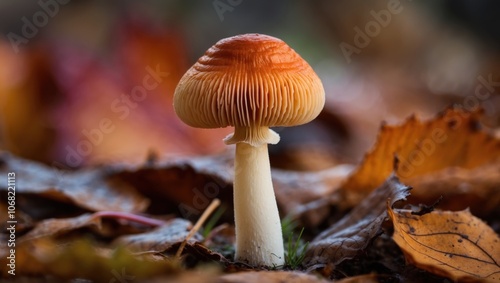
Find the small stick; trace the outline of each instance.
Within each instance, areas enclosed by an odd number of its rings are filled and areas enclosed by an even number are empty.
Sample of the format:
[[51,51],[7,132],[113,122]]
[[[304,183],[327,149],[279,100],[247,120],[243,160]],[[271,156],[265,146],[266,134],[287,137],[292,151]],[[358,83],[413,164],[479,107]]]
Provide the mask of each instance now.
[[180,258],[181,255],[184,248],[187,243],[188,240],[198,231],[206,220],[210,215],[220,204],[220,200],[216,198],[215,198],[205,210],[184,240],[181,244],[175,256],[176,258]]
[[165,225],[166,221],[156,219],[131,213],[126,212],[112,211],[99,211],[101,212],[97,212],[92,215],[93,218],[109,218],[122,219],[131,221],[139,223],[144,225],[155,226],[153,227]]

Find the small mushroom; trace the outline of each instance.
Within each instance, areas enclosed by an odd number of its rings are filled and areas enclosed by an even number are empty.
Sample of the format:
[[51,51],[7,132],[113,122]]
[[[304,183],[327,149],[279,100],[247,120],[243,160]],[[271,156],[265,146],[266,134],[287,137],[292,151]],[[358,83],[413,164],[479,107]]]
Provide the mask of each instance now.
[[282,40],[262,34],[244,34],[220,40],[205,53],[182,77],[175,91],[174,98],[174,108],[179,118],[188,125],[201,128],[217,128],[231,126],[235,128],[234,133],[223,140],[227,144],[236,144],[234,187],[234,207],[236,235],[236,260],[256,266],[279,266],[284,264],[284,252],[280,218],[273,188],[267,144],[275,144],[279,142],[279,135],[268,127],[277,126],[285,127],[299,125],[309,122],[315,118],[323,108],[325,100],[324,90],[320,80],[308,63],[304,60]]

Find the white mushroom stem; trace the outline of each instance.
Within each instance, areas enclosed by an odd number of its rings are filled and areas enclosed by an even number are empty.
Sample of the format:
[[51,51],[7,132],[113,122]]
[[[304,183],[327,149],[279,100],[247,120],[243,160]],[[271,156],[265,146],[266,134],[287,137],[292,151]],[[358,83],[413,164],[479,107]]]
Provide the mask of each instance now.
[[257,146],[254,146],[244,142],[239,142],[236,144],[234,190],[235,223],[236,229],[236,260],[248,263],[255,266],[277,266],[284,265],[284,253],[282,233],[280,219],[272,183],[270,166],[267,143],[263,143]]

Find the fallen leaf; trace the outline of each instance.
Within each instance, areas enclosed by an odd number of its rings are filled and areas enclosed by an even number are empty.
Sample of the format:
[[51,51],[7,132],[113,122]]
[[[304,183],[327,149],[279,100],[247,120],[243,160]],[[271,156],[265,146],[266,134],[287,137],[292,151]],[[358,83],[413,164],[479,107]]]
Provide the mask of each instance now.
[[313,275],[292,271],[248,271],[246,272],[242,272],[231,274],[224,275],[219,278],[221,280],[218,282],[229,283],[234,283],[257,282],[274,282],[279,283],[283,282],[300,283],[302,282],[307,283],[314,283],[331,282]]
[[[113,166],[113,174],[109,176],[109,180],[126,183],[150,199],[150,205],[147,211],[155,214],[175,213],[181,217],[195,222],[214,198],[219,198],[223,204],[228,207],[227,211],[232,212],[232,181],[234,172],[233,165],[233,159],[230,153],[211,156],[172,158],[168,160],[157,161],[149,164],[128,166],[120,165]],[[226,219],[233,219],[232,213]]]
[[[184,240],[192,227],[192,223],[186,220],[177,218],[169,221],[164,225],[150,231],[140,234],[123,236],[116,239],[113,243],[116,246],[123,246],[135,253],[148,253],[163,252],[176,244],[178,244]],[[193,244],[202,240],[201,234],[196,233],[192,238],[187,241],[188,244]]]
[[500,205],[500,161],[498,162],[485,164],[472,169],[466,169],[458,167],[451,167],[435,172],[405,180],[405,184],[409,184],[413,187],[411,199],[411,203],[432,203],[444,195],[443,199],[439,202],[439,207],[454,211],[461,210],[468,208],[477,216],[487,216],[495,211]]
[[327,215],[329,211],[328,206],[332,201],[331,197],[348,175],[352,172],[353,166],[349,165],[340,165],[329,169],[315,172],[302,172],[278,170],[273,170],[272,175],[275,192],[282,214],[292,217],[293,219],[300,220],[301,226],[314,227],[320,223]]
[[[500,140],[487,132],[480,129],[479,119],[482,113],[476,112],[470,113],[460,109],[448,109],[434,119],[423,122],[413,116],[408,119],[402,125],[396,126],[383,125],[380,131],[376,145],[365,157],[361,164],[342,186],[340,191],[346,201],[344,205],[349,208],[357,203],[370,192],[377,187],[390,175],[394,168],[394,155],[398,158],[399,162],[396,167],[396,174],[402,182],[413,187],[415,194],[419,193],[418,181],[421,176],[435,173],[448,168],[460,168],[469,170],[492,163],[499,162],[500,154]],[[446,187],[448,192],[459,190],[461,184],[457,183]],[[485,188],[483,186],[472,188],[479,196],[492,194],[478,191]],[[491,186],[486,187],[492,190]]]
[[94,226],[99,227],[101,222],[99,218],[93,217],[93,214],[84,214],[77,217],[72,218],[58,219],[49,219],[38,222],[34,228],[31,231],[19,238],[18,242],[28,241],[48,236],[54,236],[66,232],[80,228],[90,226]]
[[[95,168],[82,170],[75,172],[63,171],[48,167],[44,165],[12,156],[4,152],[0,154],[0,191],[7,191],[7,172],[15,172],[16,176],[16,194],[34,194],[64,202],[71,203],[83,208],[93,211],[98,211],[107,210],[114,211],[137,212],[143,211],[148,206],[148,200],[138,193],[135,189],[123,182],[111,181],[106,178],[111,173],[103,168]],[[21,204],[17,207],[22,209]]]
[[409,194],[409,187],[404,186],[399,182],[398,178],[393,175],[388,178],[384,184],[374,191],[342,219],[320,234],[309,244],[304,261],[304,265],[319,269],[328,263],[335,265],[347,259],[351,259],[367,246],[372,239],[379,234],[382,223],[387,216],[386,209],[386,201],[390,198],[391,205],[398,201],[406,198]]
[[[175,255],[182,243],[186,238],[192,228],[192,224],[188,221],[183,219],[178,218],[169,221],[164,225],[147,232],[133,235],[122,236],[113,241],[113,246],[123,247],[137,255],[160,254]],[[187,255],[191,256],[189,261],[191,265],[195,262],[207,262],[228,263],[228,260],[220,253],[213,251],[200,242],[204,239],[199,233],[195,233],[186,243],[182,251],[183,258]]]
[[457,212],[443,211],[434,211],[421,216],[412,214],[412,210],[392,209],[388,204],[388,213],[394,225],[394,233],[393,238],[403,251],[408,262],[432,273],[459,281],[487,282],[500,280],[500,238],[491,228],[479,219],[475,217],[467,210]]
[[[38,222],[33,229],[19,238],[19,242],[34,240],[35,239],[50,236],[57,236],[84,227],[92,227],[97,229],[100,235],[109,237],[112,236],[120,235],[120,231],[116,226],[107,228],[112,231],[106,231],[102,222],[102,218],[113,218],[120,221],[119,223],[133,223],[137,225],[150,226],[154,227],[164,225],[165,221],[144,216],[121,212],[114,212],[104,211],[91,214],[87,213],[76,217],[55,219],[56,218],[46,219]],[[131,233],[130,228],[127,232]]]

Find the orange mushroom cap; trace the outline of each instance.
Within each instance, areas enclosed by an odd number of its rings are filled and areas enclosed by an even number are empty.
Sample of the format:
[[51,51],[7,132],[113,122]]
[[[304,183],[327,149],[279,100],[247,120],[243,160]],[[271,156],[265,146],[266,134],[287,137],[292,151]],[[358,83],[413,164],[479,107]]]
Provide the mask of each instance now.
[[324,90],[321,81],[309,64],[283,41],[274,37],[260,34],[245,34],[222,39],[209,49],[205,53],[185,74],[181,79],[175,91],[174,98],[174,105],[176,113],[181,120],[191,126],[201,128],[215,128],[231,126],[237,127],[251,127],[295,126],[309,122],[315,118],[323,108],[325,100]]

